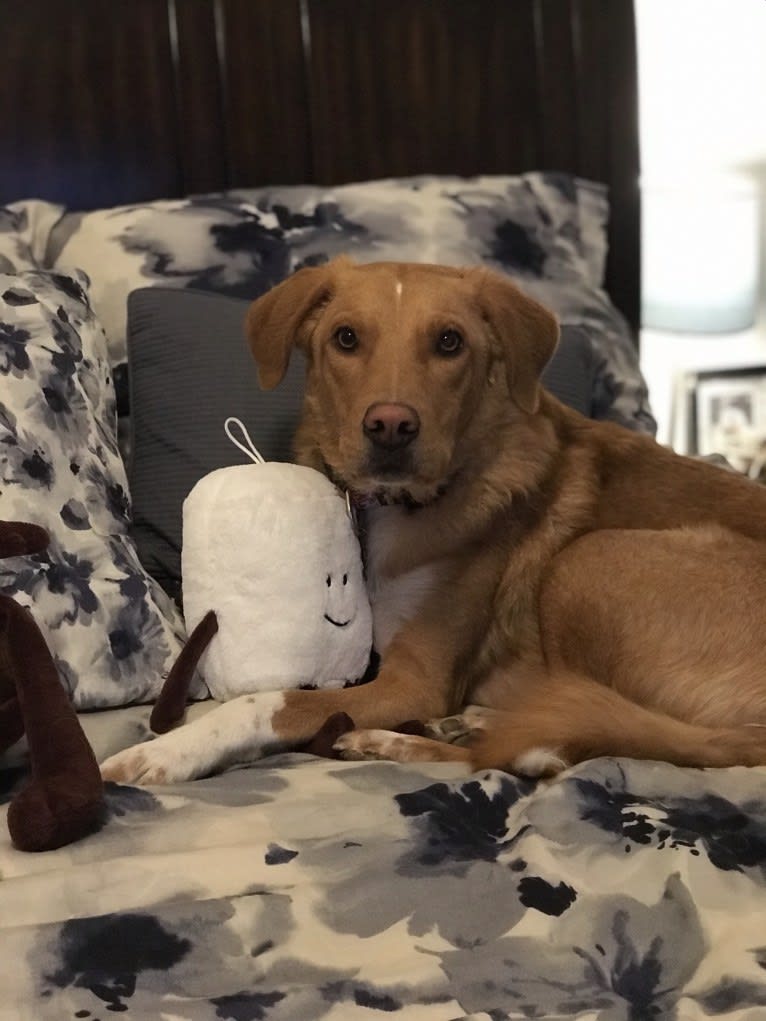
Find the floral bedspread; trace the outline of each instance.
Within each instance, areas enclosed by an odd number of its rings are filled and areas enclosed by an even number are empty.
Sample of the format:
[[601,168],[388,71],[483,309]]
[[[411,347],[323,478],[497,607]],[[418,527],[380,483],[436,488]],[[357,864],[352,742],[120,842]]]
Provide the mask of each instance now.
[[[37,856],[14,851],[0,819],[0,1018],[20,1021],[125,1018],[176,1021],[312,1021],[395,1016],[418,1021],[521,1018],[762,1020],[766,1015],[766,769],[688,770],[605,758],[581,765],[550,784],[535,784],[492,771],[466,777],[452,764],[341,763],[292,753],[208,779],[165,788],[108,787],[108,818],[100,832],[74,846]],[[145,725],[146,709],[101,714],[87,725],[100,755],[133,741]],[[19,772],[9,767],[0,773],[5,798]]]

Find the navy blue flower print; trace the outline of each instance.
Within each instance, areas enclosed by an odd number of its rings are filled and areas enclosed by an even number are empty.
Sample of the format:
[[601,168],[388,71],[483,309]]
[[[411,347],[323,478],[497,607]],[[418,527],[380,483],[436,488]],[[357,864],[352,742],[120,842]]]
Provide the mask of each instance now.
[[117,443],[114,393],[104,334],[90,307],[83,277],[35,271],[0,281],[0,364],[5,380],[0,397],[0,490],[4,518],[31,520],[46,527],[52,537],[48,549],[36,556],[0,561],[0,591],[11,595],[34,612],[60,669],[61,678],[79,708],[94,708],[152,699],[181,648],[182,625],[176,608],[142,569],[128,537],[131,515],[127,480]]

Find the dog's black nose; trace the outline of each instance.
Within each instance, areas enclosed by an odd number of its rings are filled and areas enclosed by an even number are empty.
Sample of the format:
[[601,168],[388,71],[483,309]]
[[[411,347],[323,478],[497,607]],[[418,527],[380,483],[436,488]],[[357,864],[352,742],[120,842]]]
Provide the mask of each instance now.
[[372,404],[367,410],[363,420],[363,430],[365,435],[375,446],[389,450],[393,450],[408,446],[417,436],[420,429],[420,421],[417,411],[409,405],[398,403],[381,403]]

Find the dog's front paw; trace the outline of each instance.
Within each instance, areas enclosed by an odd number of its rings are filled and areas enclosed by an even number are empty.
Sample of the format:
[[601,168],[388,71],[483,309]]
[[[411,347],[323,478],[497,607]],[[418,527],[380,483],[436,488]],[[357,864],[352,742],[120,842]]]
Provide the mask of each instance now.
[[105,781],[148,786],[180,782],[192,778],[192,773],[189,763],[169,744],[158,739],[126,749],[106,759],[100,767],[102,777]]

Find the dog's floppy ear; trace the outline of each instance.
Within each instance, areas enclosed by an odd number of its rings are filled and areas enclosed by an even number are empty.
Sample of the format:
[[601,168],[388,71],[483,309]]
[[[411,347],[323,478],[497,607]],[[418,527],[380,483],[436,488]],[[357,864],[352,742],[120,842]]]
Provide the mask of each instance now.
[[524,411],[531,414],[537,411],[539,400],[539,379],[543,370],[555,351],[559,335],[559,327],[555,316],[536,301],[528,297],[507,278],[496,272],[483,270],[478,273],[477,295],[481,312],[501,350],[506,369],[508,388],[512,400]]
[[306,328],[312,313],[330,297],[333,279],[340,259],[325,265],[301,269],[256,300],[248,310],[245,323],[245,332],[258,368],[259,381],[262,388],[268,390],[277,386],[286,372],[293,347],[302,343],[306,338]]

